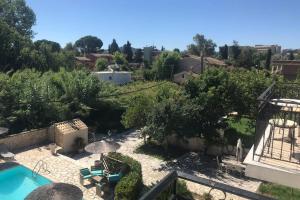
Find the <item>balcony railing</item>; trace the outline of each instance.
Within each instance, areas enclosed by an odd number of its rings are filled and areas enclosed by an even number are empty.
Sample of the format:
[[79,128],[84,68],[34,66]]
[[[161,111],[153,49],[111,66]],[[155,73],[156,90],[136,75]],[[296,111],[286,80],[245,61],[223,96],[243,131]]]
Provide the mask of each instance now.
[[272,159],[296,163],[299,163],[299,158],[295,158],[296,154],[300,154],[300,149],[297,148],[300,135],[299,129],[300,121],[300,85],[293,83],[277,84],[273,83],[270,87],[265,90],[258,98],[258,114],[256,120],[256,125],[253,155],[253,159],[257,158],[257,155],[259,159],[263,158]]
[[254,200],[274,200],[273,198],[265,196],[245,190],[228,185],[222,183],[199,177],[185,173],[177,171],[173,171],[166,176],[156,185],[149,191],[143,196],[139,199],[142,200],[146,200],[161,199],[160,197],[162,193],[168,192],[169,195],[165,198],[171,200],[188,199],[185,197],[183,197],[178,194],[177,195],[176,186],[177,180],[180,179],[193,182],[201,185],[206,186],[211,188],[209,192],[209,193],[214,190],[218,190],[223,192],[225,200],[228,193],[241,197]]

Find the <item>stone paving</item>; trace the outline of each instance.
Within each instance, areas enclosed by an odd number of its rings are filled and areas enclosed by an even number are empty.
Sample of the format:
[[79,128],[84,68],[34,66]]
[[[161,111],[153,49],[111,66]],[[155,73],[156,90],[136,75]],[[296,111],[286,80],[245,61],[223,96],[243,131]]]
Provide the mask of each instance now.
[[[145,185],[150,186],[157,183],[159,181],[173,169],[167,169],[163,167],[168,163],[154,157],[143,154],[134,153],[134,151],[137,147],[143,143],[143,139],[140,139],[137,134],[138,133],[133,132],[125,135],[117,135],[112,138],[122,146],[116,151],[129,156],[130,156],[140,162],[142,166],[143,176],[143,181]],[[255,180],[249,179],[239,179],[239,178],[224,174],[222,177],[209,177],[201,173],[194,172],[194,175],[205,178],[209,178],[209,179],[227,184],[236,187],[250,191],[256,192],[259,186],[260,182]],[[187,185],[190,190],[199,195],[209,192],[210,188],[208,187],[190,182],[187,182]],[[92,155],[88,156],[80,156],[74,158],[83,165],[87,163],[92,164],[95,159],[99,159],[99,155]],[[212,195],[217,199],[222,199],[224,196],[222,192],[213,190]],[[238,200],[245,199],[231,194],[227,194],[227,199],[231,199]]]
[[[44,176],[55,182],[64,182],[73,184],[77,186],[83,191],[85,200],[91,200],[102,199],[95,195],[95,187],[91,186],[85,187],[79,183],[79,168],[88,167],[92,165],[96,159],[99,159],[99,155],[92,155],[84,153],[75,156],[71,158],[63,155],[53,156],[45,145],[41,147],[28,149],[16,154],[16,161],[23,165],[33,169],[36,164],[39,160],[44,160],[47,165],[49,172],[41,170],[39,173]],[[144,184],[148,186],[155,184],[163,178],[171,169],[163,168],[167,163],[159,159],[147,155],[134,153],[134,150],[143,143],[143,140],[138,138],[137,133],[133,132],[125,135],[117,135],[112,138],[122,146],[116,151],[132,157],[140,162],[142,166]],[[212,178],[200,173],[193,173],[198,176],[208,178],[240,188],[255,192],[259,186],[260,182],[248,179],[241,179],[226,175],[219,179],[215,177]],[[200,195],[210,190],[210,188],[190,182],[186,182],[188,187],[193,193]],[[216,199],[223,198],[224,195],[219,191],[213,191],[212,194]],[[230,199],[239,200],[243,198],[228,194],[226,199]]]
[[[79,169],[83,167],[78,163],[72,159],[69,158],[63,155],[53,156],[47,148],[47,146],[42,146],[44,147],[35,148],[17,153],[15,158],[17,162],[33,170],[39,160],[43,160],[47,165],[47,171],[43,170],[43,167],[38,173],[55,182],[60,182],[69,183],[78,186],[83,192],[85,200],[91,200],[102,199],[95,195],[95,187],[84,187],[80,184],[79,179]],[[88,181],[87,184],[88,186]]]

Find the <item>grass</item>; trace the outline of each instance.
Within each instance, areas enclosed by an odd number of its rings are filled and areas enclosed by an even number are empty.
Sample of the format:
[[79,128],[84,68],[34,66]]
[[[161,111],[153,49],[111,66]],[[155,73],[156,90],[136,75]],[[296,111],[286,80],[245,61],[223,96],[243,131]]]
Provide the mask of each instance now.
[[171,146],[166,150],[163,146],[156,144],[152,142],[149,142],[140,146],[136,149],[135,148],[134,153],[138,153],[147,155],[152,156],[161,160],[167,161],[175,159],[183,155],[189,151],[184,150],[180,148]]
[[240,138],[241,138],[244,145],[249,148],[252,146],[253,142],[253,138],[255,134],[255,121],[245,117],[237,118],[239,117],[229,117],[226,121],[228,127],[225,130],[225,138],[227,139],[227,143],[232,145],[236,145],[237,140]]
[[279,200],[293,200],[300,199],[300,190],[298,189],[293,189],[289,187],[284,186],[271,183],[262,183],[259,188],[259,192],[265,195],[266,195],[270,196]]
[[234,129],[241,134],[246,135],[254,135],[255,131],[255,124],[254,120],[252,120],[248,118],[244,117],[238,118],[233,117],[229,117],[227,120],[227,123],[229,127]]

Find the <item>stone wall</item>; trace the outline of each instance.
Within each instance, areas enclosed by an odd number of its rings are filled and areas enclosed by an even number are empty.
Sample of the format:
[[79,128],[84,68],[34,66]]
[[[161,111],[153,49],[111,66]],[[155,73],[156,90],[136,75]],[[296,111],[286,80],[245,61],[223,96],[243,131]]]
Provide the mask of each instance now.
[[27,147],[44,143],[49,142],[49,132],[48,128],[44,128],[40,129],[36,129],[7,136],[8,137],[2,138],[0,140],[0,144],[4,144],[8,146],[8,149],[12,151]]
[[[184,137],[182,140],[182,138],[178,138],[174,133],[174,135],[168,136],[167,141],[168,139],[168,143],[172,145],[181,147],[181,148],[196,152],[199,151],[204,151],[206,147],[205,140],[199,137],[194,137],[188,138]],[[225,146],[215,145],[209,145],[207,148],[207,154],[210,155],[219,155],[223,154],[234,155],[235,157],[236,151],[236,146],[229,145]],[[245,157],[249,151],[249,149],[244,148],[243,151],[243,157]]]

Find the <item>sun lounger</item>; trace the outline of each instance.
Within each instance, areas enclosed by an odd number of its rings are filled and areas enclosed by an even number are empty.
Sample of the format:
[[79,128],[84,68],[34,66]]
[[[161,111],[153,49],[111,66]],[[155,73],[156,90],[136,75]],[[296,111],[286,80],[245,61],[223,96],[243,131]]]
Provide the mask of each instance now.
[[2,158],[7,159],[13,159],[15,155],[15,154],[12,153],[8,151],[8,149],[6,145],[4,144],[0,144],[0,154]]

